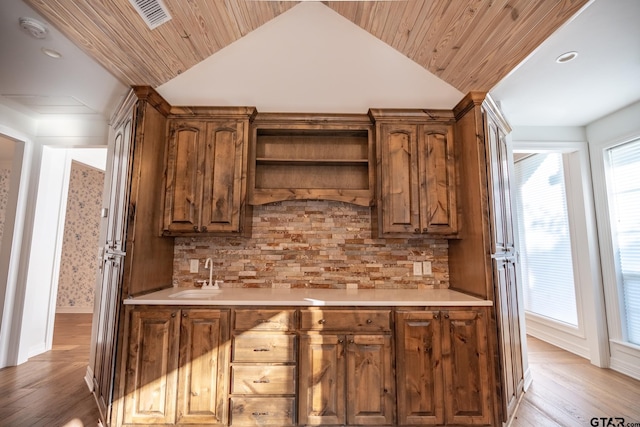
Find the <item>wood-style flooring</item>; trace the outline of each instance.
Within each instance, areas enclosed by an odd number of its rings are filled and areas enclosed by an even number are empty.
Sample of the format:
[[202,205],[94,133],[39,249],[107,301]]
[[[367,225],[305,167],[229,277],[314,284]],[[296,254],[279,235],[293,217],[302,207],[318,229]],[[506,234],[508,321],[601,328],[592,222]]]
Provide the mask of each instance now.
[[[612,370],[599,368],[593,365],[587,360],[532,337],[527,337],[529,364],[533,381],[520,403],[512,423],[511,427],[552,427],[609,426],[640,427],[640,381],[636,380]],[[621,425],[616,418],[625,418]],[[594,417],[601,418],[592,423]]]
[[[92,314],[57,314],[52,351],[40,355],[19,366],[0,369],[0,427],[93,427],[98,425],[98,410],[84,380],[88,358]],[[597,368],[586,360],[531,337],[528,339],[529,353],[529,362],[533,377],[533,383],[520,403],[511,427],[548,427],[599,426],[610,425],[599,420],[599,424],[591,424],[591,418],[625,418],[625,425],[640,426],[640,382],[611,370]],[[615,419],[611,425],[618,425]]]
[[32,358],[27,362],[19,366],[0,369],[0,427],[94,427],[98,425],[99,413],[94,399],[84,379],[88,363],[92,314],[56,314],[52,350]]

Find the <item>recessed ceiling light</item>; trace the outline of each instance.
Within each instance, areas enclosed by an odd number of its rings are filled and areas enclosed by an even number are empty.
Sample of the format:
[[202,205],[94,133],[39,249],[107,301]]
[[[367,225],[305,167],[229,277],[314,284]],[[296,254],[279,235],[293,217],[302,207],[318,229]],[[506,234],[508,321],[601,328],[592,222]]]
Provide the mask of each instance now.
[[43,47],[41,50],[43,54],[55,59],[59,59],[62,58],[62,54],[55,50]]
[[556,62],[561,64],[569,62],[573,60],[578,56],[578,52],[574,51],[570,51],[562,54],[556,58]]

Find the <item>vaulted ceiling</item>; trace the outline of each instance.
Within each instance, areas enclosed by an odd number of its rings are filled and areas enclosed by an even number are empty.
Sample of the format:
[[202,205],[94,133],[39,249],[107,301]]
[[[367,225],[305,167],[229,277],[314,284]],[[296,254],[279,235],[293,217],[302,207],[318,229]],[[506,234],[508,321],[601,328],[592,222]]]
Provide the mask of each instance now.
[[[587,0],[397,0],[393,1],[328,1],[322,3],[403,54],[463,93],[474,91],[487,92],[583,6]],[[240,0],[164,0],[172,19],[151,31],[128,0],[25,0],[29,5],[45,17],[73,42],[84,50],[117,78],[127,85],[146,85],[157,87],[167,82],[296,5],[296,1]]]

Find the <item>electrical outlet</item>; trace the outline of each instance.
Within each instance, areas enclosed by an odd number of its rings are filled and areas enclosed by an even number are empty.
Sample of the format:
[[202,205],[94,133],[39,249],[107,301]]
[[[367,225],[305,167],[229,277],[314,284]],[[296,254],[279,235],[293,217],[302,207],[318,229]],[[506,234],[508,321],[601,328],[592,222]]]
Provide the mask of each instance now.
[[431,262],[429,261],[423,261],[422,264],[422,274],[425,275],[432,275],[432,269]]
[[199,271],[199,260],[197,259],[191,259],[190,262],[190,273],[198,273]]
[[423,271],[422,270],[422,263],[417,261],[413,263],[413,275],[416,276],[422,276]]

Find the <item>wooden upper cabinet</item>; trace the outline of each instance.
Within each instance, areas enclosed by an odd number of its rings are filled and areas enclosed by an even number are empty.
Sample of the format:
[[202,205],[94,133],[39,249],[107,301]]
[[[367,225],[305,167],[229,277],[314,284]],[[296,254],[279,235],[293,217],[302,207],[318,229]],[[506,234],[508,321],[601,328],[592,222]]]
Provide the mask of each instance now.
[[245,206],[248,119],[224,119],[214,120],[177,118],[169,120],[169,138],[167,152],[163,235],[199,235],[203,233],[239,233],[245,231],[248,211]]
[[376,119],[379,190],[380,228],[381,234],[434,234],[454,237],[458,231],[457,222],[455,163],[453,124],[447,116],[439,117],[432,121],[423,113],[401,110],[400,112],[381,110],[371,110],[370,114]]

